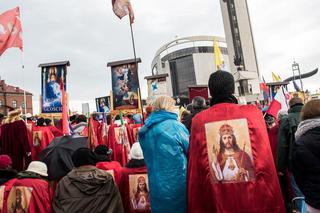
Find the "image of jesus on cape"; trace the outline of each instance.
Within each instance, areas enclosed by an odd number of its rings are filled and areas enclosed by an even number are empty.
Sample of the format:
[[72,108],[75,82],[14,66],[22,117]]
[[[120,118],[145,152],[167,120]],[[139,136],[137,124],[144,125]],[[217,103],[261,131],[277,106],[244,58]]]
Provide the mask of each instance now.
[[255,171],[253,163],[249,155],[245,150],[246,142],[242,148],[244,149],[239,148],[236,137],[235,137],[233,128],[229,124],[225,124],[220,127],[219,132],[220,138],[219,142],[220,144],[220,148],[219,153],[213,144],[212,150],[213,154],[213,160],[211,164],[215,177],[217,181],[226,182],[245,182],[250,181],[255,179]]

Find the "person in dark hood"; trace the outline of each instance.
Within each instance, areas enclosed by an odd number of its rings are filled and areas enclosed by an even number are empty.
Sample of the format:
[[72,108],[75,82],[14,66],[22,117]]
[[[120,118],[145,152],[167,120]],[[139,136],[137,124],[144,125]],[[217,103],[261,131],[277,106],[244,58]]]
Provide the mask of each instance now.
[[74,152],[72,158],[75,168],[66,175],[59,183],[56,190],[53,205],[54,212],[58,213],[63,212],[74,213],[78,212],[87,213],[94,212],[123,213],[123,208],[121,198],[118,188],[116,186],[112,176],[108,173],[95,167],[98,157],[94,152],[87,148],[80,148]]
[[301,190],[304,195],[307,206],[307,212],[320,212],[320,176],[319,178],[320,170],[320,125],[320,99],[309,101],[303,108],[301,114],[301,121],[295,134],[295,141],[293,145],[292,158],[292,170],[293,174],[298,186]]
[[206,105],[206,101],[203,97],[199,96],[197,96],[193,98],[192,102],[192,106],[190,110],[191,114],[185,115],[182,121],[183,125],[184,124],[190,133],[191,130],[192,122],[193,117],[198,113],[207,108]]
[[11,156],[5,155],[0,155],[0,185],[2,185],[7,182],[7,181],[16,177],[17,173],[17,171],[13,169],[12,168],[12,161],[10,157]]

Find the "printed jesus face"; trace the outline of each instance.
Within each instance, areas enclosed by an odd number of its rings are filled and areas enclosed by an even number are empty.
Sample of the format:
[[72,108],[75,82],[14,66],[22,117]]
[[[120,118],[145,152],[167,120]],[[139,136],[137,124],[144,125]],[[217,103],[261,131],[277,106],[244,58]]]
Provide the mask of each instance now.
[[254,181],[255,179],[255,172],[248,126],[246,119],[240,119],[236,120],[230,120],[208,123],[205,125],[206,131],[206,137],[208,152],[208,156],[210,164],[210,171],[212,175],[213,183],[232,183]]
[[226,134],[222,136],[222,140],[225,147],[225,148],[230,149],[231,149],[233,144],[232,137],[231,135],[227,134]]

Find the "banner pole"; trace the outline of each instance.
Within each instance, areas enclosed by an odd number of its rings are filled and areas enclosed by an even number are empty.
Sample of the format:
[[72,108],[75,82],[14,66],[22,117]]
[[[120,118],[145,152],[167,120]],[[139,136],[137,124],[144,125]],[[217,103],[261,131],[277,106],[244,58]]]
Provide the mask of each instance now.
[[[130,29],[131,33],[131,37],[133,49],[134,57],[135,65],[137,70],[138,82],[139,83],[138,67],[136,55],[135,41],[134,37],[132,24],[130,20],[130,16],[128,16],[129,18]],[[139,85],[138,93],[138,98],[140,102],[141,110],[142,118],[144,124],[143,106],[142,101],[140,87],[140,83]]]
[[[24,94],[24,113],[26,116],[27,112],[27,106],[26,91],[25,84],[24,67],[24,55],[23,46],[21,49],[21,62],[22,68],[21,66],[22,74],[22,82]],[[22,23],[22,13],[20,8],[22,7],[19,7],[19,11],[21,26],[21,37],[23,42],[23,38]],[[26,121],[26,118],[25,119]]]

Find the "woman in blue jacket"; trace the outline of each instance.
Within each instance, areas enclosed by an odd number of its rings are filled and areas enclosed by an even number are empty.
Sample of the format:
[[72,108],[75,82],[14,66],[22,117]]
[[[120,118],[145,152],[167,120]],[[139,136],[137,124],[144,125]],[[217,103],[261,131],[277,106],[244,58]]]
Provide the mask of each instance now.
[[168,212],[183,213],[187,212],[186,186],[187,164],[187,158],[189,142],[189,134],[185,126],[178,121],[178,115],[173,112],[175,101],[171,98],[167,96],[160,96],[153,102],[153,113],[149,116],[144,125],[139,132],[139,139],[148,171],[150,189],[151,207],[151,211],[154,213],[163,213]]

